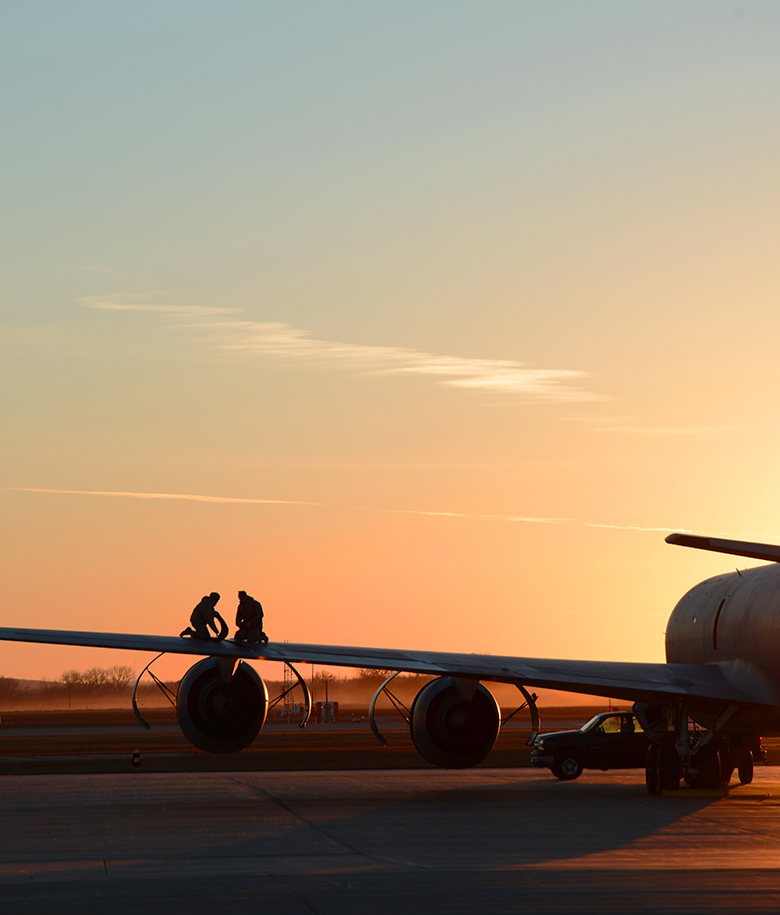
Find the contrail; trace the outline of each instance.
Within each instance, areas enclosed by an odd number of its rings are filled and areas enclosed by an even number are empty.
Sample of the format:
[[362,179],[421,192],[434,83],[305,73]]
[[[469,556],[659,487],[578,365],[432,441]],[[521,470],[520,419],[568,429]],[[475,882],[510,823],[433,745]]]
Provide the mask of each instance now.
[[553,517],[513,516],[462,513],[407,509],[377,509],[369,508],[364,511],[378,511],[386,513],[400,513],[439,517],[447,517],[482,520],[495,520],[547,524],[583,523],[574,519]]
[[[382,511],[388,513],[400,513],[482,520],[522,523],[558,525],[573,525],[599,529],[665,533],[676,532],[693,534],[697,532],[677,527],[656,527],[632,525],[621,525],[586,521],[574,518],[557,517],[512,516],[489,514],[472,514],[452,512],[442,512],[406,509],[364,509],[368,511]],[[737,536],[733,534],[722,533],[712,536]]]
[[11,491],[56,494],[67,494],[132,498],[150,500],[154,499],[183,500],[208,503],[266,504],[313,505],[319,505],[322,503],[301,501],[269,499],[260,499],[214,496],[194,494],[129,492],[115,491],[89,491],[39,488],[12,488]]
[[[29,488],[15,487],[11,491],[22,492],[132,498],[149,500],[156,499],[183,500],[207,503],[252,504],[277,504],[322,506],[324,503],[303,501],[214,496],[195,494],[128,492],[120,491],[91,491],[44,488]],[[570,518],[521,516],[511,516],[484,514],[475,514],[407,509],[391,509],[363,508],[367,512],[413,514],[426,516],[523,523],[569,525],[577,525],[589,527],[626,530],[696,533],[676,528],[651,528],[593,523]]]
[[[409,509],[364,508],[358,510],[375,513],[407,514],[446,518],[551,525],[568,525],[607,530],[665,533],[675,532],[693,534],[699,532],[679,527],[624,525],[588,521],[575,518],[561,517],[498,515]],[[197,494],[129,492],[119,491],[91,491],[47,488],[13,487],[6,491],[37,493],[116,497],[142,499],[184,500],[204,503],[290,505],[326,507],[325,503],[309,501],[212,496]],[[710,532],[709,535],[719,537],[735,537],[743,535],[732,532]],[[766,531],[756,536],[774,538],[778,537]]]

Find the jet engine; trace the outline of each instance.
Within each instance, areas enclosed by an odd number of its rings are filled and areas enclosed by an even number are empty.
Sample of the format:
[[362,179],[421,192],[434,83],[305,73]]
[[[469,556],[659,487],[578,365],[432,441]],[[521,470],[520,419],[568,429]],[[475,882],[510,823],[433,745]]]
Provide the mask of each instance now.
[[435,679],[422,688],[414,700],[410,717],[410,731],[416,749],[428,761],[443,768],[466,768],[476,765],[485,758],[493,746],[500,730],[500,710],[494,697],[484,685],[475,681],[446,676]]
[[198,662],[186,673],[179,686],[177,700],[177,712],[179,724],[184,735],[191,744],[207,752],[216,753],[237,752],[252,743],[265,723],[268,706],[268,693],[265,683],[252,667],[241,661],[230,675],[230,669],[222,666],[217,658],[211,657]]

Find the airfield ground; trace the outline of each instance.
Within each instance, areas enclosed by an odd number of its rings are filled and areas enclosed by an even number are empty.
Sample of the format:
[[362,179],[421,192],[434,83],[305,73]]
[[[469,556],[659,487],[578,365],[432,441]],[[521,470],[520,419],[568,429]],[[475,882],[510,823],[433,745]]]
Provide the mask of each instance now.
[[[180,733],[173,709],[156,709],[144,713],[151,730],[141,728],[131,710],[16,712],[3,714],[0,724],[0,775],[131,772],[133,753],[140,752],[143,772],[175,772],[397,769],[433,768],[415,751],[407,728],[401,718],[378,718],[378,724],[389,745],[380,747],[362,714],[345,714],[339,724],[310,724],[303,730],[293,722],[269,722],[251,747],[237,754],[216,755],[204,753],[191,746]],[[511,724],[503,729],[486,765],[502,767],[530,766],[530,749],[525,745],[529,732],[526,724]],[[588,719],[577,711],[574,718],[568,714],[565,726]]]
[[[269,724],[252,747],[238,754],[212,756],[195,750],[180,736],[171,710],[148,712],[152,730],[144,731],[128,711],[2,714],[0,738],[0,909],[12,913],[190,915],[194,912],[241,915],[258,912],[333,915],[470,915],[474,913],[634,913],[645,910],[673,913],[776,913],[780,907],[780,768],[758,767],[753,785],[736,787],[726,796],[648,797],[642,771],[587,772],[577,782],[562,782],[528,766],[527,723],[507,725],[483,767],[448,772],[430,767],[414,750],[402,720],[380,720],[390,746],[379,747],[365,720],[298,729],[294,724]],[[544,716],[546,729],[571,727],[587,719],[591,710],[578,708]],[[770,760],[780,761],[780,741],[771,741]],[[130,760],[135,749],[143,756],[136,770]]]
[[[403,769],[433,769],[415,750],[405,723],[399,716],[378,717],[378,724],[389,745],[380,747],[360,709],[343,713],[339,724],[318,724],[313,721],[303,730],[295,722],[269,721],[252,746],[237,754],[216,755],[204,753],[191,746],[180,733],[173,708],[158,708],[143,712],[151,730],[143,730],[130,709],[36,711],[3,713],[0,719],[0,776],[38,774],[117,773],[133,771],[132,756],[140,752],[140,769],[145,772],[312,771]],[[528,721],[511,721],[503,727],[493,750],[481,766],[485,768],[529,768]],[[602,709],[577,707],[544,710],[543,731],[576,727]],[[780,738],[765,740],[770,763],[780,762]]]
[[760,768],[755,782],[723,797],[649,797],[640,770],[587,773],[575,782],[562,782],[534,768],[506,769],[298,772],[216,772],[55,775],[0,778],[0,910],[16,915],[50,913],[61,915],[161,915],[287,913],[291,915],[452,915],[538,913],[553,915],[654,912],[707,914],[776,913],[780,907],[780,768]]

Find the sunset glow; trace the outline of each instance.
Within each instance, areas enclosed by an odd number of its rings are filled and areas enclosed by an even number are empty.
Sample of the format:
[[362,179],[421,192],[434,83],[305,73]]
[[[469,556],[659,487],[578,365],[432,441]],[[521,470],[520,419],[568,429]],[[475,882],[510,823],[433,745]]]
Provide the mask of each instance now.
[[[778,5],[766,2],[545,3],[236,3],[225,5],[16,4],[2,12],[7,189],[2,280],[2,486],[3,626],[178,634],[203,594],[221,592],[220,612],[232,623],[239,588],[263,602],[270,639],[534,656],[661,661],[666,620],[678,597],[698,580],[748,562],[664,545],[665,533],[678,530],[780,543],[778,299]],[[147,663],[119,652],[1,643],[0,676],[55,677],[68,668]],[[160,667],[170,677],[187,665],[174,658]]]

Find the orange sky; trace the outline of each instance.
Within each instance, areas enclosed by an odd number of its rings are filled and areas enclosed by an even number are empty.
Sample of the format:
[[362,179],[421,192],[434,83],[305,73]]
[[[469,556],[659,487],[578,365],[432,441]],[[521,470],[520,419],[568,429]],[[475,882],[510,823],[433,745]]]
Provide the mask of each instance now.
[[[164,9],[73,11],[34,27],[23,9],[13,13],[1,39],[9,70],[8,169],[15,183],[4,213],[9,241],[1,280],[3,625],[173,634],[203,594],[217,589],[229,619],[241,588],[263,601],[272,639],[564,657],[662,661],[664,624],[677,598],[700,578],[734,567],[731,559],[664,546],[665,532],[678,529],[778,542],[777,297],[777,5],[577,3],[554,4],[391,4],[279,7],[234,3],[218,21],[196,4],[186,25]],[[147,661],[94,651],[0,644],[0,676],[57,677],[65,668]],[[160,669],[172,676],[185,662],[172,659]]]

